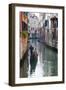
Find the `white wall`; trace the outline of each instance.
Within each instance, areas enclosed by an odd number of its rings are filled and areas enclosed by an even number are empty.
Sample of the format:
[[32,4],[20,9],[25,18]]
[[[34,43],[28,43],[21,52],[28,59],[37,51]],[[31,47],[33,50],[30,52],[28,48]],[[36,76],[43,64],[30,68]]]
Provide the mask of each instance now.
[[[0,0],[0,90],[35,90],[33,89],[38,90],[65,90],[66,84],[65,82],[65,84],[61,84],[49,85],[45,85],[35,86],[31,86],[27,87],[29,86],[23,87],[12,87],[8,86],[8,52],[9,54],[8,49],[8,39],[9,41],[8,37],[9,39],[8,34],[8,4],[11,3],[24,3],[29,4],[27,3],[31,4],[29,3],[34,4],[38,4],[53,5],[62,5],[66,7],[65,2],[66,0]],[[66,19],[65,20],[66,22]],[[66,65],[66,62],[65,63]],[[66,66],[65,67],[66,69]]]

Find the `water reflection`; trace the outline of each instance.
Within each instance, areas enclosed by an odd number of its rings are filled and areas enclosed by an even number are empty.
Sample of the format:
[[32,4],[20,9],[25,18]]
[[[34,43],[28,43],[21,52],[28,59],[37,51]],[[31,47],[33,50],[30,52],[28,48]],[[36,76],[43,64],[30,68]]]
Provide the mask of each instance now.
[[[23,76],[30,77],[37,77],[52,76],[57,76],[58,72],[58,64],[57,53],[58,55],[57,51],[54,50],[48,47],[42,43],[39,42],[38,39],[30,39],[28,43],[28,53],[25,60],[25,64],[22,64],[22,68],[20,68],[20,75],[21,74],[23,74]],[[24,67],[23,71],[21,71],[21,69]],[[26,75],[24,74],[27,73]]]
[[[35,48],[35,51],[34,48],[31,49],[30,47],[30,74],[32,74],[32,72],[35,72],[36,65],[38,60],[38,55],[36,51],[36,48]],[[31,47],[31,46],[30,46]],[[32,49],[33,49],[33,50]]]

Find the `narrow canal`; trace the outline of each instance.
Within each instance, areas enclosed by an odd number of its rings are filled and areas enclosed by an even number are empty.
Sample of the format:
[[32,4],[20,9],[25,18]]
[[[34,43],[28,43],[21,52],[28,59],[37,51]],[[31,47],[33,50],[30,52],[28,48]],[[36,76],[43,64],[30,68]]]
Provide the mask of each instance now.
[[28,43],[28,47],[32,46],[35,51],[36,51],[37,55],[37,56],[36,60],[33,60],[33,57],[31,55],[30,48],[28,48],[28,54],[25,60],[24,61],[24,65],[23,63],[21,68],[20,66],[20,75],[21,79],[23,77],[31,77],[29,78],[33,77],[37,77],[52,76],[57,76],[58,72],[58,62],[57,53],[58,55],[57,51],[56,51],[53,49],[49,48],[45,45],[44,44],[39,42],[38,39],[30,39]]

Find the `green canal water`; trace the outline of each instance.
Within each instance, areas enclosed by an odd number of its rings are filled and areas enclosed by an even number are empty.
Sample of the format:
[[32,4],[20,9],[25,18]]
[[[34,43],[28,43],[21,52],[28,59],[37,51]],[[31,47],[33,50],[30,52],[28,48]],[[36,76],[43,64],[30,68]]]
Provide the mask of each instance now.
[[30,48],[30,45],[32,45],[32,46],[36,51],[38,55],[37,58],[36,62],[35,60],[32,60],[32,65],[30,62],[30,49],[28,49],[28,54],[25,60],[24,61],[24,65],[23,63],[21,68],[20,66],[20,75],[21,79],[23,77],[29,77],[27,78],[32,77],[38,77],[53,76],[57,76],[58,74],[58,52],[51,48],[49,48],[45,45],[42,43],[38,42],[38,40],[36,39],[30,39],[28,44]]

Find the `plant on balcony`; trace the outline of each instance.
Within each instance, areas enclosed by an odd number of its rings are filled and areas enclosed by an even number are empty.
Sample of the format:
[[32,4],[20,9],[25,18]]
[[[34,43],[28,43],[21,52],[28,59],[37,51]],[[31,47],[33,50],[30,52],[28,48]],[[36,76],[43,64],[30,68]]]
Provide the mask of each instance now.
[[26,31],[22,31],[22,37],[24,38],[28,38],[28,32]]

